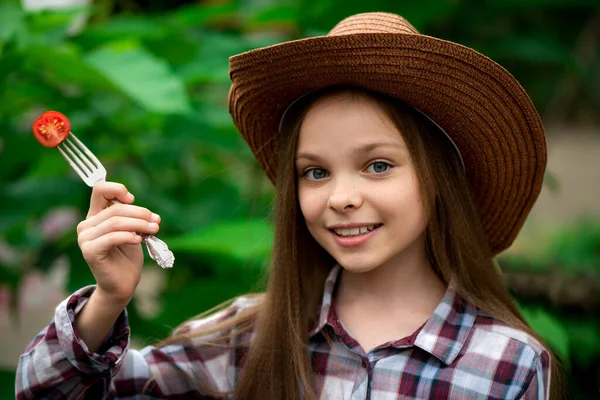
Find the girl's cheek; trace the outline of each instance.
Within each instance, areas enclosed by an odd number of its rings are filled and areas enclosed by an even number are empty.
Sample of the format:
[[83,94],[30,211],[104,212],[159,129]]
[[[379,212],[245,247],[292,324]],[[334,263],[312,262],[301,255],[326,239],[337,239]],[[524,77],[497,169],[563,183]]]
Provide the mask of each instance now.
[[299,202],[302,214],[307,221],[312,213],[313,206],[312,208],[311,204],[312,203],[310,194],[306,193],[306,190],[300,190],[299,193]]
[[299,198],[300,206],[303,216],[308,221],[315,220],[313,219],[318,218],[327,207],[327,197],[323,195],[324,194],[317,190],[301,190],[299,193]]

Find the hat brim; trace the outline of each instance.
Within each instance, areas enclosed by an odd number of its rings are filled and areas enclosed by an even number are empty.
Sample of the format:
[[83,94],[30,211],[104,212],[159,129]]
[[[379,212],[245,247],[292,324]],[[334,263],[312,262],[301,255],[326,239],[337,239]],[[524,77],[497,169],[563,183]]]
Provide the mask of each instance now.
[[295,99],[309,92],[336,85],[360,86],[398,98],[424,113],[446,131],[461,152],[473,194],[492,252],[496,254],[510,246],[524,222],[541,190],[547,157],[545,137],[539,116],[526,92],[511,74],[489,58],[465,46],[423,35],[388,33],[362,33],[339,36],[326,36],[297,40],[250,51],[230,58],[230,75],[232,84],[229,95],[229,106],[234,122],[270,179],[275,183],[278,125],[283,112]]

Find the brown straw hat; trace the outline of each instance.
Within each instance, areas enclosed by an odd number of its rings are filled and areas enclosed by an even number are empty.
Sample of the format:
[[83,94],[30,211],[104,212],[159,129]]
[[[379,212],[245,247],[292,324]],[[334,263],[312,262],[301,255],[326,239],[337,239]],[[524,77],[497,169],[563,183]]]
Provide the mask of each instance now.
[[292,41],[246,52],[230,58],[230,75],[232,82],[229,95],[229,108],[234,122],[270,179],[275,182],[278,127],[283,113],[291,103],[305,94],[327,87],[339,85],[359,86],[398,98],[420,111],[440,126],[459,149],[491,250],[496,254],[510,246],[524,222],[541,190],[547,155],[543,127],[539,116],[525,91],[510,73],[489,58],[465,46],[421,34],[401,16],[385,13],[366,13],[352,16],[338,23],[328,35]]

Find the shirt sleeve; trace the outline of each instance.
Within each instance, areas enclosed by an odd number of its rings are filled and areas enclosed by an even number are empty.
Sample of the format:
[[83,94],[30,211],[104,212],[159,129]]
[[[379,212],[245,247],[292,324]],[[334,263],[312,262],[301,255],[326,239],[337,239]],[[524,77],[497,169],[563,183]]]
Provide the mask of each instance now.
[[536,357],[535,365],[532,369],[532,376],[527,388],[520,399],[525,400],[549,400],[550,380],[550,355],[545,349],[540,356]]
[[52,399],[85,398],[93,392],[93,398],[126,399],[138,398],[143,393],[145,398],[214,398],[206,394],[202,396],[201,387],[229,390],[233,384],[228,366],[233,352],[228,349],[209,347],[204,348],[179,344],[174,344],[159,348],[150,345],[138,351],[130,348],[130,332],[126,309],[119,317],[101,348],[95,353],[90,352],[85,344],[79,337],[74,323],[75,317],[88,300],[96,286],[88,286],[79,290],[58,305],[51,323],[35,336],[18,360],[16,382],[16,400],[47,398]]

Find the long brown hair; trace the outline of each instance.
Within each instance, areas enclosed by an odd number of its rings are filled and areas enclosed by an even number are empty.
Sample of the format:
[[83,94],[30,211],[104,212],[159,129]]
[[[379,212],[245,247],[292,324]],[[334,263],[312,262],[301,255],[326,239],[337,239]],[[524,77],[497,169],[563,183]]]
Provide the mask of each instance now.
[[[418,112],[395,99],[362,89],[345,87],[329,89],[306,97],[296,104],[288,114],[280,140],[276,186],[275,235],[272,259],[268,274],[268,286],[262,300],[253,308],[207,331],[194,332],[193,336],[202,336],[237,325],[254,330],[252,345],[248,351],[237,386],[233,391],[234,399],[315,399],[313,377],[307,345],[309,327],[322,297],[325,279],[335,260],[323,250],[309,233],[299,207],[295,166],[295,157],[301,125],[307,110],[316,98],[342,92],[349,94],[359,101],[374,102],[397,127],[407,144],[418,175],[424,204],[431,217],[426,232],[426,249],[430,262],[438,276],[447,284],[452,278],[458,293],[474,305],[511,326],[526,332],[543,343],[539,336],[527,325],[507,290],[500,273],[494,266],[493,257],[487,243],[459,156],[441,131]],[[564,390],[561,366],[555,356],[551,353],[551,399],[562,399]],[[163,345],[188,340],[189,334],[170,337]]]

